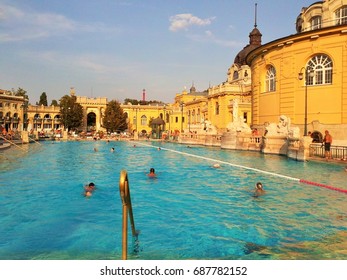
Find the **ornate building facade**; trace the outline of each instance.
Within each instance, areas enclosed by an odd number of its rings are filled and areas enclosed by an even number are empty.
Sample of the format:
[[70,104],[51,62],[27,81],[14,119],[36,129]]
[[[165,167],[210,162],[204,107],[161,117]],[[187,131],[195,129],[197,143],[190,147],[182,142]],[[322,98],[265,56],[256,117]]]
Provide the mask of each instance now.
[[24,96],[16,96],[10,91],[0,90],[0,126],[7,131],[12,131],[23,130],[24,126],[26,122],[27,115],[25,113],[25,105],[27,101]]
[[341,141],[347,138],[347,44],[347,0],[331,0],[315,2],[309,7],[303,8],[297,19],[297,34],[275,40],[259,47],[252,51],[247,57],[247,63],[251,66],[252,76],[252,124],[262,128],[266,122],[278,122],[279,116],[284,115],[291,119],[291,123],[299,127],[302,135],[313,131],[322,132],[327,128],[333,135],[336,140]]

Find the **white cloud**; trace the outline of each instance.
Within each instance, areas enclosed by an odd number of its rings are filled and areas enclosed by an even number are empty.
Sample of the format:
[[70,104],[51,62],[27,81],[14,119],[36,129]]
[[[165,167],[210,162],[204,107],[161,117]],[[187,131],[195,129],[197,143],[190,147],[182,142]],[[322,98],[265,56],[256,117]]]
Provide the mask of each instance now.
[[96,23],[90,24],[80,23],[70,19],[63,15],[52,13],[41,13],[34,11],[23,11],[16,7],[4,4],[0,4],[0,18],[2,26],[2,30],[0,32],[0,42],[8,42],[30,40],[63,35],[74,32],[101,32],[120,31],[115,28],[110,28],[100,23]]
[[214,18],[201,19],[191,14],[176,14],[178,15],[171,16],[169,20],[170,20],[171,23],[169,29],[170,30],[174,32],[181,30],[187,30],[191,26],[204,26],[209,25],[213,22],[212,21]]

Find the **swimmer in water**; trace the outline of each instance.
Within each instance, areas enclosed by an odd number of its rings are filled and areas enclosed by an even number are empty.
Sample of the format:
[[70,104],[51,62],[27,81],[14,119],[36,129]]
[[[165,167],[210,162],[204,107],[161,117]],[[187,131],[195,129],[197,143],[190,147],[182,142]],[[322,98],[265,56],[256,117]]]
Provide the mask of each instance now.
[[89,197],[93,195],[92,194],[96,188],[94,183],[92,182],[90,183],[84,187],[84,195],[85,197]]
[[153,178],[157,176],[155,172],[155,169],[154,168],[150,168],[150,173],[147,174],[148,177],[152,177]]
[[222,166],[220,164],[216,163],[215,164],[214,163],[212,167],[215,168],[220,168]]
[[265,194],[265,189],[264,191],[263,186],[261,182],[257,182],[256,185],[254,192],[254,197],[257,197],[262,195]]

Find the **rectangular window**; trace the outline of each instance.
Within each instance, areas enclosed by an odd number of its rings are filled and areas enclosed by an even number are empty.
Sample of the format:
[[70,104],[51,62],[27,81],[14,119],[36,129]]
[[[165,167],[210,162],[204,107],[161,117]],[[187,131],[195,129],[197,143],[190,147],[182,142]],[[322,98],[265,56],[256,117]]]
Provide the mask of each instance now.
[[133,125],[137,126],[136,125],[136,117],[134,117],[133,120]]
[[330,69],[331,70],[326,70],[325,73],[325,83],[330,83],[331,85],[332,81],[332,70]]
[[52,127],[52,125],[50,124],[44,124],[44,129],[51,129]]
[[215,113],[215,115],[219,115],[219,104],[220,103],[216,102]]
[[141,120],[141,124],[142,126],[146,126],[147,119],[146,118],[142,118]]
[[316,16],[312,18],[310,24],[311,22],[311,30],[313,30],[320,29],[321,27],[321,18],[320,16]]
[[178,117],[175,117],[175,122],[178,123]]
[[315,79],[316,79],[315,83],[316,85],[320,85],[323,84],[323,71],[317,70],[316,69],[315,75]]
[[248,112],[244,112],[243,115],[244,122],[247,123],[248,118],[247,113]]
[[335,12],[336,25],[340,25],[345,24],[347,23],[347,7],[343,7],[341,8]]

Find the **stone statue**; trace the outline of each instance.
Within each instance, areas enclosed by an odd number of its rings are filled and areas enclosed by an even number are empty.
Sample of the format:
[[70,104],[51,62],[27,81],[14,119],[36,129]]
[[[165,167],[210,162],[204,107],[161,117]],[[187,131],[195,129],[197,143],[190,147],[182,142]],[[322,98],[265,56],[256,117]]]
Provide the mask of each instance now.
[[272,123],[266,125],[265,127],[266,133],[265,131],[265,136],[272,136],[297,137],[297,139],[300,135],[300,129],[297,127],[291,127],[291,119],[284,115],[279,116],[279,120],[278,124]]
[[210,121],[206,120],[205,122],[206,130],[205,130],[207,134],[217,134],[217,130],[215,126],[213,125],[212,124]]

